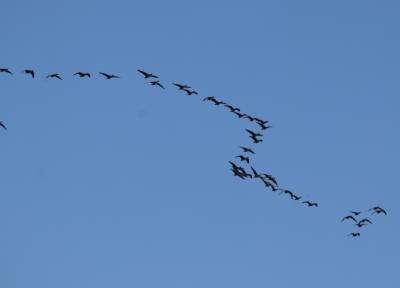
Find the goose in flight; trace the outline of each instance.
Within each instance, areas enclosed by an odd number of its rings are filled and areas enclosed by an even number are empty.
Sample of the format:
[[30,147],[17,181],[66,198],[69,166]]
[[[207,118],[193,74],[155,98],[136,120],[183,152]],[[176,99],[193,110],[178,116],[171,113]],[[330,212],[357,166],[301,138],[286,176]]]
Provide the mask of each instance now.
[[318,207],[318,203],[314,202],[306,201],[301,202],[304,203],[308,205],[308,207],[314,207],[312,206]]
[[256,136],[262,137],[263,135],[259,133],[257,133],[251,130],[247,129],[245,129],[251,136],[258,137]]
[[0,68],[0,73],[7,73],[11,75],[13,75],[13,73],[7,68]]
[[7,128],[3,121],[0,121],[0,127],[1,127],[5,130],[7,130]]
[[263,173],[262,176],[267,179],[269,180],[277,186],[279,186],[277,180],[272,175]]
[[159,80],[154,81],[149,82],[147,82],[153,86],[158,86],[162,88],[163,89],[165,89],[165,87],[161,84]]
[[349,236],[356,237],[360,237],[360,233],[358,232],[353,232],[347,235]]
[[35,77],[35,73],[34,70],[30,69],[25,69],[23,72],[26,74],[31,75],[32,79],[33,78]]
[[373,209],[373,213],[371,214],[378,214],[382,213],[386,215],[387,215],[387,212],[382,208],[378,206],[376,206],[374,207],[369,209],[368,211],[372,211]]
[[349,215],[344,217],[343,217],[341,221],[342,222],[346,220],[352,220],[357,223],[359,222],[354,218],[354,216],[353,215]]
[[119,76],[111,74],[103,73],[105,72],[100,72],[98,73],[102,75],[108,80],[114,78],[120,78]]
[[183,89],[187,94],[189,96],[194,95],[192,94],[197,95],[198,95],[198,92],[194,90],[192,90],[192,91],[187,89]]
[[356,216],[360,215],[362,212],[360,211],[348,211],[351,213],[355,215]]
[[151,73],[149,73],[139,69],[136,70],[144,76],[144,79],[151,78],[159,78],[159,77]]
[[248,152],[249,153],[255,154],[255,153],[251,148],[243,147],[245,146],[240,146],[240,147],[243,151],[244,153]]
[[236,112],[234,111],[240,112],[240,109],[232,106],[232,105],[227,104],[223,105],[228,108],[229,108],[230,112]]
[[242,155],[238,155],[237,157],[236,155],[236,158],[240,158],[241,161],[244,161],[248,163],[248,165],[250,161],[249,157],[246,157]]
[[188,89],[192,88],[192,87],[185,84],[173,83],[172,84],[178,87],[180,91],[181,90]]
[[60,80],[62,80],[61,76],[57,73],[54,73],[47,75],[46,78],[56,78]]
[[253,143],[257,144],[263,142],[263,140],[261,139],[259,139],[255,136],[251,135],[249,136],[253,141]]
[[80,72],[76,72],[78,73],[74,73],[73,76],[77,75],[82,78],[86,77],[90,78],[91,76],[91,74],[90,73]]
[[243,118],[245,114],[242,114],[236,111],[231,112],[238,116],[238,118]]
[[360,220],[358,223],[373,224],[368,218],[363,218],[365,219]]

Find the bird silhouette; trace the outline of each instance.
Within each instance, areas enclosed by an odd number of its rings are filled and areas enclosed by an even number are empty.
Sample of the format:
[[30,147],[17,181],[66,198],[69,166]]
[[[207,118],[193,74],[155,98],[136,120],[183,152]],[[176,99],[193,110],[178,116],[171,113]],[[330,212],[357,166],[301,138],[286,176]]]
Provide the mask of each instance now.
[[262,123],[256,122],[261,128],[261,130],[265,130],[270,128],[273,127],[268,125],[267,127],[266,125]]
[[301,199],[302,197],[295,195],[294,194],[292,199],[297,201]]
[[273,183],[277,186],[279,186],[277,180],[272,175],[263,173],[262,176],[267,179]]
[[232,106],[232,105],[227,104],[223,105],[228,108],[229,108],[230,112],[235,112],[235,111],[239,112],[240,110],[241,109]]
[[119,76],[111,74],[103,73],[104,72],[100,72],[98,73],[102,75],[108,80],[114,78],[120,78]]
[[355,224],[357,227],[362,228],[364,226],[369,225],[363,222],[361,223],[359,222]]
[[368,211],[369,211],[373,210],[372,214],[378,214],[382,213],[386,215],[387,215],[387,212],[382,208],[378,206],[376,206],[374,207],[369,209]]
[[359,222],[353,217],[355,216],[349,215],[344,217],[343,217],[341,221],[342,222],[346,220],[352,220],[357,223]]
[[263,180],[263,178],[251,165],[251,169],[254,175],[254,178],[259,178]]
[[139,69],[136,70],[144,76],[144,79],[151,78],[159,78],[159,77],[151,73],[149,73]]
[[253,141],[253,143],[257,144],[263,142],[263,140],[261,139],[259,139],[255,136],[251,135],[249,136]]
[[282,192],[279,194],[285,193],[283,194],[288,194],[291,198],[292,200],[294,198],[294,194],[289,190],[283,189],[278,189]]
[[359,237],[360,237],[360,233],[358,232],[353,232],[349,234],[346,236]]
[[0,68],[0,73],[7,73],[11,75],[13,75],[13,73],[7,68]]
[[238,155],[237,157],[236,155],[236,158],[240,158],[241,161],[245,161],[245,162],[249,163],[250,161],[249,157],[246,157],[242,155]]
[[359,223],[374,224],[367,218],[363,218],[365,219],[360,220],[358,223]]
[[231,112],[238,116],[238,118],[243,118],[245,114],[242,114],[236,111]]
[[264,125],[270,122],[268,120],[265,120],[265,121],[256,117],[255,116],[255,121],[260,124],[264,124]]
[[192,90],[184,89],[182,90],[186,92],[188,96],[190,96],[194,94],[194,95],[198,95],[198,92],[194,90]]
[[318,203],[314,202],[306,201],[301,202],[304,203],[308,205],[308,207],[314,207],[312,206],[318,207]]
[[268,181],[263,178],[262,177],[262,182],[263,182],[266,188],[272,188],[270,189],[274,192],[278,190],[273,183],[272,183]]
[[185,84],[173,83],[172,84],[178,87],[180,91],[181,90],[188,89],[192,88],[192,87]]
[[5,130],[7,130],[7,128],[3,121],[0,121],[0,127],[1,127]]
[[264,136],[262,134],[258,133],[255,132],[249,129],[245,129],[251,136],[258,137],[258,136],[260,137]]
[[163,89],[165,89],[165,87],[161,84],[159,80],[154,81],[149,82],[147,82],[153,86],[158,86],[162,88]]
[[203,97],[203,101],[212,101],[217,99],[213,96],[209,96],[204,98]]
[[81,72],[77,72],[73,74],[73,76],[77,75],[82,78],[86,77],[90,78],[91,76],[91,74],[89,73]]
[[351,213],[355,215],[355,216],[359,216],[357,215],[361,214],[361,211],[348,211]]
[[60,80],[62,80],[61,76],[57,73],[54,73],[47,75],[46,78],[56,78]]
[[223,101],[219,101],[215,99],[213,100],[211,100],[214,104],[215,105],[217,106],[225,104],[227,104]]
[[243,151],[244,153],[248,152],[249,153],[255,154],[255,153],[251,148],[243,147],[245,146],[240,146],[240,147]]
[[250,119],[248,120],[252,122],[256,119],[255,118],[250,116],[251,115],[244,114],[242,118],[245,119]]
[[35,74],[34,70],[30,69],[26,69],[23,71],[26,75],[27,74],[31,75],[32,78],[35,78]]
[[252,175],[246,172],[244,168],[236,165],[236,164],[230,161],[229,162],[231,165],[231,171],[233,171],[235,177],[236,176],[237,176],[243,179],[248,178],[252,178]]

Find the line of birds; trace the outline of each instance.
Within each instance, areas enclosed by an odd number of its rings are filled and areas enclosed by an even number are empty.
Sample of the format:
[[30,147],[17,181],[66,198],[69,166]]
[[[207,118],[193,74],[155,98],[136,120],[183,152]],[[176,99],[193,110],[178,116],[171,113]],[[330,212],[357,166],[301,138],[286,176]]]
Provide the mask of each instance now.
[[[341,222],[348,221],[353,221],[358,228],[359,229],[363,227],[363,226],[372,225],[373,223],[369,218],[365,217],[360,220],[357,219],[358,216],[369,212],[372,214],[370,215],[378,214],[382,214],[387,215],[387,213],[385,209],[379,206],[375,206],[365,211],[350,211],[349,210],[350,214],[345,216],[341,219]],[[346,236],[350,236],[355,237],[360,237],[362,233],[358,232],[351,232],[351,233]]]
[[[251,179],[259,179],[264,185],[266,189],[270,189],[274,192],[278,191],[282,194],[287,195],[294,201],[298,201],[303,198],[295,194],[290,190],[281,188],[276,178],[272,174],[258,172],[250,163],[250,155],[256,155],[253,149],[245,146],[239,146],[242,153],[234,157],[241,162],[245,162],[250,168],[249,170],[229,160],[233,176],[241,178],[242,180]],[[270,128],[269,121],[241,112],[241,109],[233,106],[212,96],[204,97],[203,102],[210,102],[216,106],[220,106],[228,108],[229,112],[235,115],[240,119],[245,119],[258,125],[262,131],[266,130]],[[352,220],[358,228],[372,224],[372,222],[367,217],[357,221],[357,216],[364,212],[358,211],[350,211],[351,215],[348,215],[342,218],[341,222],[348,220]],[[141,74],[145,80],[150,80],[147,83],[153,86],[157,86],[165,90],[165,86],[160,82],[159,76],[137,68],[137,72]],[[263,134],[249,129],[245,129],[253,144],[258,144],[263,142]],[[180,91],[184,92],[189,96],[200,94],[190,86],[186,84],[172,83]],[[387,215],[386,211],[379,206],[375,206],[366,211],[372,211],[372,214],[382,214]],[[107,80],[121,78],[120,76],[101,72],[97,72]],[[91,78],[91,73],[78,71],[71,76],[77,76],[81,78]],[[36,77],[36,72],[32,69],[26,69],[21,72],[32,77],[32,79]],[[52,73],[45,76],[46,80],[53,78],[63,80],[59,73]],[[308,207],[318,207],[318,203],[307,200],[300,202]],[[0,73],[13,74],[11,70],[7,68],[0,68]],[[351,232],[348,236],[358,237],[362,234],[359,232]],[[7,130],[5,123],[0,120],[0,127]]]

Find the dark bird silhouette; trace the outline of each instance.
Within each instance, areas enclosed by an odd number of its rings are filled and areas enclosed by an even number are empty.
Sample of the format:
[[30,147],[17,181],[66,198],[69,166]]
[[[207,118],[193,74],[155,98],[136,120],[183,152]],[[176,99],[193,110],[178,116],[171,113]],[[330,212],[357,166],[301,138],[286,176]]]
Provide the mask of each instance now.
[[344,217],[343,217],[341,221],[342,222],[346,220],[352,220],[357,223],[359,222],[353,217],[355,216],[349,215]]
[[56,78],[60,80],[62,80],[61,76],[57,73],[54,73],[47,75],[46,78]]
[[32,78],[35,78],[35,74],[34,70],[30,69],[26,69],[23,71],[26,75],[27,74],[31,75]]
[[244,153],[248,152],[254,154],[256,153],[250,148],[245,147],[241,146],[240,147],[243,151]]
[[357,215],[361,214],[361,211],[348,211],[351,213],[355,215],[355,216],[359,216]]
[[354,232],[349,234],[346,236],[359,237],[360,237],[360,233],[358,232]]
[[254,178],[259,178],[263,180],[263,178],[252,166],[251,169],[254,175]]
[[376,206],[374,207],[369,209],[368,211],[374,210],[373,211],[372,215],[373,214],[378,214],[382,213],[386,215],[387,215],[387,212],[382,208],[378,206]]
[[318,203],[314,202],[306,201],[301,202],[304,203],[308,205],[308,207],[312,207],[313,206],[318,207]]
[[228,108],[229,108],[230,112],[236,112],[234,111],[240,112],[240,109],[232,106],[232,105],[227,104],[223,105]]
[[359,223],[374,224],[367,218],[363,218],[365,219],[360,220],[358,223]]
[[252,122],[256,119],[255,118],[250,116],[251,115],[244,114],[242,118],[245,119],[250,119],[248,120]]
[[251,136],[258,137],[256,136],[262,137],[263,135],[259,133],[257,133],[251,130],[247,129],[245,129]]
[[279,186],[277,180],[272,175],[263,173],[262,176],[267,179],[273,183],[275,184],[273,185]]
[[273,127],[268,125],[267,127],[266,125],[262,123],[256,122],[261,128],[261,130],[265,130],[270,128]]
[[192,94],[197,95],[198,95],[198,92],[194,90],[191,91],[187,89],[183,89],[187,94],[189,96],[194,95]]
[[111,74],[103,73],[104,72],[100,72],[98,73],[102,75],[108,80],[114,78],[120,78],[119,76]]
[[7,73],[11,75],[13,75],[13,73],[7,68],[0,68],[0,73]]
[[278,190],[273,183],[270,182],[262,178],[262,180],[266,188],[272,188],[270,189],[274,192]]
[[185,84],[171,83],[174,85],[178,87],[180,89],[178,90],[183,90],[192,88],[192,87]]
[[237,157],[236,155],[236,158],[240,158],[241,161],[245,161],[245,162],[249,163],[250,161],[249,157],[246,157],[242,155],[238,155]]
[[249,136],[253,141],[253,143],[257,144],[263,142],[263,140],[261,139],[259,139],[255,136],[251,135]]
[[256,117],[255,116],[255,121],[260,124],[264,124],[264,125],[270,122],[266,120],[265,121]]
[[243,118],[245,114],[242,114],[236,111],[231,112],[238,116],[238,118]]
[[73,76],[77,75],[82,78],[86,77],[90,78],[91,76],[91,74],[90,73],[80,72],[76,72],[78,73],[74,73]]
[[361,223],[359,222],[355,224],[356,226],[360,228],[364,226],[369,225],[363,222]]
[[144,79],[151,78],[159,78],[159,77],[151,73],[146,72],[142,70],[138,69],[137,71],[143,75],[144,77]]
[[0,121],[0,127],[1,127],[5,130],[7,130],[7,128],[5,124],[3,123],[5,122]]
[[283,194],[288,194],[291,198],[292,200],[294,198],[294,194],[289,190],[283,189],[278,189],[282,192],[279,194],[285,193]]
[[223,101],[219,101],[215,99],[214,100],[210,100],[214,103],[214,105],[218,106],[223,104],[227,104]]
[[292,199],[297,201],[301,199],[302,197],[295,195],[294,194]]
[[149,82],[147,82],[153,86],[158,86],[162,88],[163,89],[165,89],[165,87],[161,84],[159,80],[154,81]]
[[211,101],[216,100],[214,96],[210,96],[203,98],[203,101]]
[[234,174],[234,176],[237,176],[243,179],[248,178],[252,178],[252,175],[246,172],[244,168],[236,165],[236,164],[230,161],[229,162],[232,166],[231,170]]

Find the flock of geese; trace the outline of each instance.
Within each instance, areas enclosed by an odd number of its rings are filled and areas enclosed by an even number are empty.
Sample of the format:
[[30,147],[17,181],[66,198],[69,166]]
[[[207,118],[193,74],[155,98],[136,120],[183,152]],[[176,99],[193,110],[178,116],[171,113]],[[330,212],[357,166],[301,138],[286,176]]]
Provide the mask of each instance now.
[[[265,189],[285,195],[295,202],[304,199],[300,196],[287,189],[281,188],[275,176],[264,172],[258,172],[256,168],[251,163],[251,159],[256,153],[253,148],[247,146],[239,146],[242,152],[229,162],[231,171],[234,177],[237,177],[243,180],[249,180],[247,179],[257,180],[263,183]],[[238,118],[254,123],[262,131],[256,131],[249,129],[245,129],[253,144],[258,144],[262,142],[264,135],[260,133],[271,128],[268,121],[242,112],[240,108],[231,105],[212,96],[204,97],[203,102],[208,102],[216,106],[227,108],[227,110]],[[380,206],[376,206],[364,211],[350,211],[350,214],[343,217],[341,222],[353,221],[355,226],[360,229],[373,223],[369,218],[364,217],[358,221],[357,217],[366,213],[373,215],[383,214],[387,216],[387,212]],[[136,71],[142,75],[149,85],[165,89],[165,87],[160,81],[157,75],[139,69]],[[199,95],[199,93],[186,84],[172,83],[179,91],[185,92],[187,96]],[[86,72],[79,71],[71,75],[75,77],[86,78],[91,78],[93,74]],[[122,78],[120,76],[102,72],[97,72],[107,80]],[[50,73],[45,76],[46,79],[52,79],[63,80],[62,76],[58,73]],[[36,77],[36,72],[32,69],[26,69],[21,72],[33,79]],[[318,203],[310,200],[298,202],[308,207],[318,207]],[[8,68],[0,68],[0,72],[11,75],[15,74]],[[352,232],[347,236],[358,237],[362,234],[358,231]],[[6,124],[0,120],[0,127],[7,130]],[[240,164],[237,163],[239,160]]]

